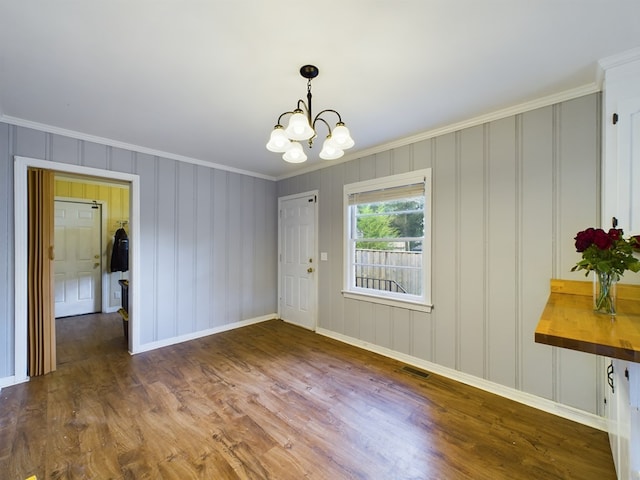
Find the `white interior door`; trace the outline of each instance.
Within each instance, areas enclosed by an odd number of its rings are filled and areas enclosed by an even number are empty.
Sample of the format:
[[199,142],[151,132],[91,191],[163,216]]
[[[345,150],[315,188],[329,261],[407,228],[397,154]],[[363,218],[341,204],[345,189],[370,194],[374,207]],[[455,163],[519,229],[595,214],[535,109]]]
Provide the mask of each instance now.
[[280,317],[284,320],[312,330],[316,328],[317,267],[316,248],[316,220],[317,198],[315,194],[280,199]]
[[97,312],[101,311],[101,278],[102,274],[101,255],[101,205],[55,200],[55,207],[55,312],[56,318]]

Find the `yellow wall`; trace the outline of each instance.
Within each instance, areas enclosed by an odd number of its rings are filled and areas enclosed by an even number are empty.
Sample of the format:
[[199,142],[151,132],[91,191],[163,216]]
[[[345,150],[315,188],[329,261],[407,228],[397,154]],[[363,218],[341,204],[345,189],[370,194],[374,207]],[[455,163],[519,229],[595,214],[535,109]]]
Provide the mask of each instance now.
[[[97,183],[83,183],[62,178],[55,178],[55,197],[62,197],[95,200],[104,205],[104,210],[107,216],[107,236],[112,237],[120,226],[120,221],[129,221],[129,190],[128,186],[119,186],[105,185]],[[128,234],[129,230],[128,225],[124,227]]]

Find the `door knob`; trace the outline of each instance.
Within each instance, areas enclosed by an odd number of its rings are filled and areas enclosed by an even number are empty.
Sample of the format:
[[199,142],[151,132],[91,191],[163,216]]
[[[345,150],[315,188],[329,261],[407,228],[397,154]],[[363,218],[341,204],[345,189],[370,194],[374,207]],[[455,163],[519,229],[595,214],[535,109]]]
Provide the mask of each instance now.
[[308,273],[312,273],[314,271],[313,268],[309,267],[307,270]]
[[96,268],[100,266],[100,263],[99,262],[95,262],[93,267]]
[[94,255],[94,259],[98,259],[101,257],[98,255]]

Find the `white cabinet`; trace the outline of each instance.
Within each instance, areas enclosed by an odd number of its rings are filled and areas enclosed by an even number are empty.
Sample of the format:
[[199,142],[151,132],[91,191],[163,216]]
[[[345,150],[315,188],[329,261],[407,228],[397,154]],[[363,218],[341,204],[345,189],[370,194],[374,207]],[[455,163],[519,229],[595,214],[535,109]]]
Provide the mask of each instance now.
[[630,380],[631,375],[629,363],[621,360],[611,359],[607,371],[608,387],[607,391],[606,412],[610,443],[618,479],[623,480],[639,478],[640,472],[632,470],[632,463],[630,454],[632,433],[631,426]]
[[614,359],[610,359],[607,371],[608,382],[605,411],[608,425],[610,443],[618,479],[623,480],[631,479],[640,480],[640,364]]
[[618,218],[618,227],[623,229],[626,235],[640,234],[640,51],[636,51],[634,56],[628,55],[600,63],[604,68],[604,112],[603,119],[604,141],[603,178],[603,210],[602,223],[604,229],[610,227],[612,217]]

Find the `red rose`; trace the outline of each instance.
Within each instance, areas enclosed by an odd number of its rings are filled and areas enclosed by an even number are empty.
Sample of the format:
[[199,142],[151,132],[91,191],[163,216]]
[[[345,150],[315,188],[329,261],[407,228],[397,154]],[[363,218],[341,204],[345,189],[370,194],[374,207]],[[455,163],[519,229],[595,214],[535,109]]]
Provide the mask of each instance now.
[[608,233],[609,237],[614,241],[616,241],[622,238],[623,234],[623,230],[619,229],[611,228]]
[[630,237],[630,241],[634,250],[640,250],[640,235],[637,235]]
[[589,228],[584,231],[579,232],[574,239],[576,240],[575,245],[577,252],[582,252],[588,248],[593,242],[595,230],[593,228]]
[[610,236],[601,229],[596,229],[594,233],[593,243],[601,250],[606,250],[610,248],[613,242]]

